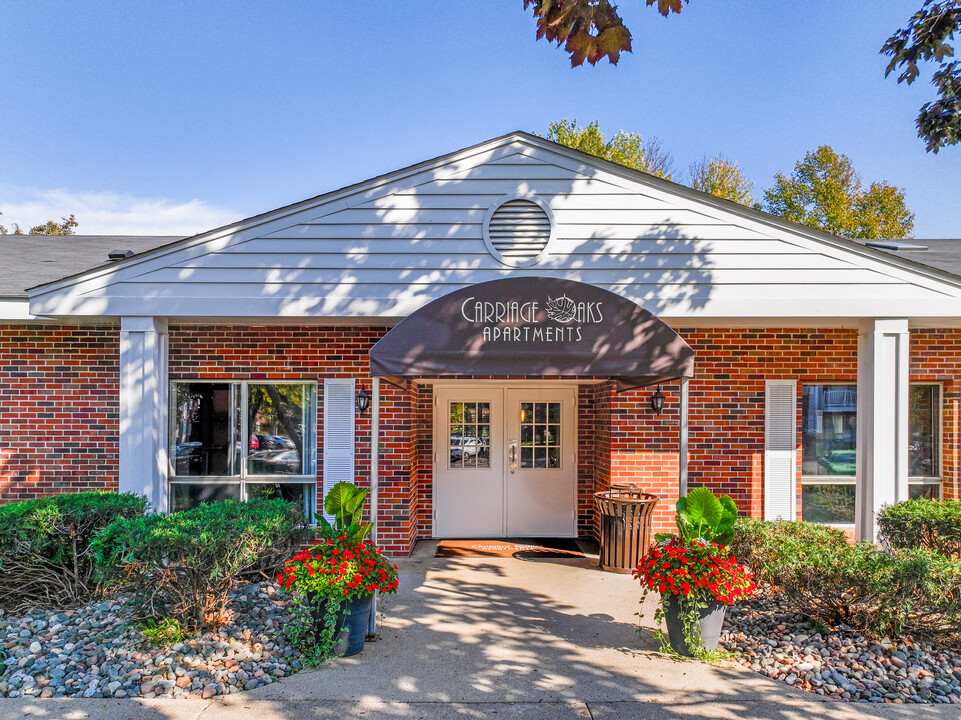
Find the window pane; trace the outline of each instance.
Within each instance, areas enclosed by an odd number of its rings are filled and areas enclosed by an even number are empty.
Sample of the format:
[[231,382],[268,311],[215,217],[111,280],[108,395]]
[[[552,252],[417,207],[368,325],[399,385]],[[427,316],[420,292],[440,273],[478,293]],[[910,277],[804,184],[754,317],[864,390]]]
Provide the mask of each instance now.
[[247,499],[263,498],[268,499],[275,499],[279,498],[302,507],[308,518],[312,515],[310,511],[313,501],[312,487],[306,484],[286,483],[247,483]]
[[521,460],[520,465],[521,468],[531,468],[534,464],[534,450],[530,447],[522,447],[520,455]]
[[802,489],[802,520],[809,522],[840,524],[853,524],[855,519],[855,486],[852,482],[842,484],[803,484]]
[[452,402],[449,407],[450,437],[450,468],[490,468],[490,402],[474,402],[470,403]]
[[857,394],[855,385],[808,385],[803,388],[802,403],[802,474],[813,476],[854,476],[856,451],[856,414]]
[[304,439],[310,436],[308,432],[309,386],[302,384],[248,384],[248,443],[247,472],[251,475],[292,475],[307,474],[304,464]]
[[937,443],[937,423],[940,416],[938,409],[938,387],[934,385],[915,385],[910,387],[909,418],[909,429],[910,437],[908,451],[909,477],[938,477],[940,473]]
[[231,385],[227,383],[176,383],[175,388],[175,416],[174,439],[171,455],[174,474],[178,476],[219,476],[240,474],[234,460],[236,449],[231,446],[237,442],[237,428],[232,422],[233,407]]
[[940,500],[940,483],[911,483],[909,486],[909,499],[912,500],[922,498],[930,500]]
[[240,500],[240,483],[193,483],[189,484],[175,483],[171,486],[171,512],[177,512],[194,508],[203,503],[221,502],[228,499]]

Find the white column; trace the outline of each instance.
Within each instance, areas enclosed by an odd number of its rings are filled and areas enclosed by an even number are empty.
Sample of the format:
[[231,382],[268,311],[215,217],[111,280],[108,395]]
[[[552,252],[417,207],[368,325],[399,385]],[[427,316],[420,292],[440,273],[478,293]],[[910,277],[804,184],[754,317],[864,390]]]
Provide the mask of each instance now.
[[167,511],[167,401],[168,389],[167,352],[167,320],[150,317],[122,317],[121,322],[120,345],[120,433],[119,488],[120,492],[133,492],[145,495],[154,511],[163,512]]
[[876,541],[876,514],[883,506],[908,499],[908,461],[909,331],[907,319],[871,319],[863,325],[859,337],[858,354],[857,407],[857,486],[855,532],[857,540]]
[[[371,474],[370,509],[371,521],[374,525],[371,535],[372,542],[376,542],[377,536],[380,443],[380,378],[375,376],[372,380],[372,396],[371,405],[372,409],[371,428]],[[377,624],[378,594],[374,593],[370,617],[368,624],[368,635],[377,635]]]

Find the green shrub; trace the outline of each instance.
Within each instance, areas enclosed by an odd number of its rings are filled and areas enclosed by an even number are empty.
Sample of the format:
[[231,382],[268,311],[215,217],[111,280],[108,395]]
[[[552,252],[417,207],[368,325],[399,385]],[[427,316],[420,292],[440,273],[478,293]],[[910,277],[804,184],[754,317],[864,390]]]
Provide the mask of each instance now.
[[834,527],[813,523],[786,521],[769,522],[753,518],[739,518],[735,523],[733,540],[729,549],[738,559],[749,566],[759,587],[762,583],[776,585],[787,568],[802,562],[822,548],[847,544],[844,532]]
[[923,547],[949,557],[961,557],[961,501],[947,501],[943,502],[924,499],[918,499],[899,503],[883,508],[877,518],[880,537],[893,548],[905,549],[910,548]]
[[146,500],[138,495],[107,492],[83,492],[66,494],[0,505],[0,607],[10,611],[19,611],[31,607],[59,607],[89,601],[101,592],[101,582],[91,548],[91,542],[95,535],[118,518],[130,518],[142,516],[146,508]]
[[809,523],[793,522],[769,523],[753,519],[740,519],[736,525],[732,551],[747,561],[758,580],[767,583],[771,591],[782,596],[799,611],[816,621],[831,624],[842,623],[877,636],[908,634],[917,637],[956,635],[961,631],[961,562],[923,548],[913,548],[888,552],[870,543],[848,543],[839,529]]
[[96,540],[95,549],[99,562],[109,571],[115,583],[131,591],[137,614],[143,620],[163,618],[177,621],[185,632],[215,628],[227,620],[226,605],[230,591],[243,575],[262,568],[277,572],[296,547],[307,538],[307,527],[302,508],[279,499],[205,504],[191,510],[167,515],[152,515],[113,522]]

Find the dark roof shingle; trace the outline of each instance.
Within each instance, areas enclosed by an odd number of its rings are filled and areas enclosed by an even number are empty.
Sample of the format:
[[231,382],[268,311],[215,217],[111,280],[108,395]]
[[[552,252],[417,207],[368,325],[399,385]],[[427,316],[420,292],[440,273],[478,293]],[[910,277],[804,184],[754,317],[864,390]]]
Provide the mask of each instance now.
[[59,236],[37,235],[0,235],[0,297],[13,298],[27,298],[26,289],[86,271],[108,263],[108,253],[114,250],[129,250],[138,254],[181,240],[181,236],[91,236],[79,235]]

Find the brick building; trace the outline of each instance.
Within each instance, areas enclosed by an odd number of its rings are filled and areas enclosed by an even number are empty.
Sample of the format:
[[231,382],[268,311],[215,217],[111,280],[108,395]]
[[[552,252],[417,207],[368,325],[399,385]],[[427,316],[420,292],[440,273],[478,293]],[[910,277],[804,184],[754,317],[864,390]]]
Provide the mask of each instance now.
[[[228,497],[284,496],[312,511],[322,506],[324,488],[344,478],[375,487],[379,542],[396,554],[407,553],[419,537],[587,536],[594,532],[592,494],[614,482],[632,482],[663,497],[654,522],[669,530],[678,487],[704,485],[733,497],[742,513],[834,523],[873,538],[876,508],[910,496],[958,498],[959,380],[961,376],[961,281],[950,240],[933,242],[929,251],[867,246],[822,233],[520,133],[514,134],[190,238],[5,238],[7,263],[0,270],[0,502],[95,487],[143,492],[161,512]],[[110,249],[134,253],[106,263]]]

